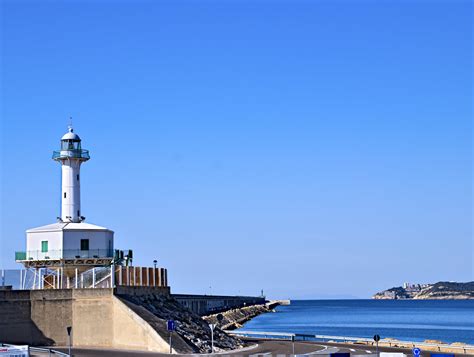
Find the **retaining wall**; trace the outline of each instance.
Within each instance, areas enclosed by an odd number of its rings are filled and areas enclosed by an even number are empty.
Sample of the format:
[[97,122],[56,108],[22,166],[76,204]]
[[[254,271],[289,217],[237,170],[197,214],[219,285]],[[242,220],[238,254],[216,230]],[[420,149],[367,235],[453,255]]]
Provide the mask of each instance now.
[[[8,343],[39,345],[67,345],[68,341],[66,326],[73,326],[72,339],[73,346],[88,346],[118,348],[125,348],[163,352],[167,352],[169,348],[167,343],[149,324],[136,314],[119,299],[115,297],[113,289],[61,289],[55,290],[0,291],[0,341]],[[146,287],[146,292],[140,287],[119,287],[122,293],[169,295],[169,289]]]

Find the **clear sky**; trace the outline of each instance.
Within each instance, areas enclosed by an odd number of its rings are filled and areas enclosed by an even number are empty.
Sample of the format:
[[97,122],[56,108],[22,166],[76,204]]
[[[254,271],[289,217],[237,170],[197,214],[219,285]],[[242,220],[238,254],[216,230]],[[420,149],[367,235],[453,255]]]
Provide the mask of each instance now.
[[473,5],[471,1],[125,1],[2,1],[1,95],[1,237],[0,268],[15,268],[14,251],[25,249],[25,229],[55,222],[60,206],[60,166],[50,159],[67,127],[69,115],[92,159],[82,166],[82,212],[90,222],[114,229],[116,248],[134,248],[136,265],[150,265],[155,258],[168,269],[173,292],[237,294],[259,294],[261,288],[272,298],[368,297],[374,292],[407,282],[473,281],[472,192]]

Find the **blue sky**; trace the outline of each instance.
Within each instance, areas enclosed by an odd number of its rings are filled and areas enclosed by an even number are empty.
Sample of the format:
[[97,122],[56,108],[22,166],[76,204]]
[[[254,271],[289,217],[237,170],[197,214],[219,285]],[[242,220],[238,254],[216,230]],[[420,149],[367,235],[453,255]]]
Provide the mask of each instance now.
[[25,249],[25,229],[54,222],[59,213],[60,166],[49,158],[67,127],[69,115],[92,159],[82,167],[82,211],[88,222],[104,225],[115,231],[116,248],[134,248],[136,265],[150,265],[155,258],[168,269],[173,292],[236,294],[259,294],[262,288],[271,297],[312,298],[350,296],[362,297],[404,282],[466,281],[473,279],[472,205],[472,14],[471,1],[261,1],[140,1],[136,2],[48,1],[42,2],[2,1],[1,222],[0,267],[15,268],[14,251]]

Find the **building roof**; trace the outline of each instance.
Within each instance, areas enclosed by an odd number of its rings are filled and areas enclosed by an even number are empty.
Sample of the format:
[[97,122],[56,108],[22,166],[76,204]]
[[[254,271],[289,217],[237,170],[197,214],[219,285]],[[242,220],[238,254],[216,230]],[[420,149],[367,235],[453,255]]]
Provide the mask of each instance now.
[[27,233],[42,232],[67,231],[76,230],[101,231],[111,231],[105,227],[95,225],[83,222],[77,223],[60,222],[47,225],[29,229],[26,231]]
[[80,137],[75,133],[74,134],[72,126],[69,126],[68,131],[66,134],[65,133],[61,139],[62,140],[68,140],[81,141]]

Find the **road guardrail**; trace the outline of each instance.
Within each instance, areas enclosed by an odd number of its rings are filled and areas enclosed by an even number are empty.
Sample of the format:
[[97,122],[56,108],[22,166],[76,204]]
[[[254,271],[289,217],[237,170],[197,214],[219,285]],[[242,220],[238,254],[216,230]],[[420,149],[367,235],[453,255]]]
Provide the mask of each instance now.
[[[247,337],[258,337],[280,339],[294,339],[297,341],[311,341],[309,340],[328,342],[330,341],[355,343],[356,342],[363,342],[367,344],[372,344],[374,343],[373,339],[367,338],[343,336],[318,335],[278,332],[254,331],[242,331],[225,331],[229,334]],[[439,352],[442,349],[450,349],[463,351],[463,353],[474,353],[474,345],[461,345],[441,344],[421,342],[396,340],[390,339],[381,339],[378,344],[385,344],[389,347],[395,347],[395,345],[400,348],[427,347],[436,348]]]
[[[12,349],[12,355],[19,356],[29,356],[31,352],[46,354],[50,356],[71,357],[69,354],[52,349],[48,348],[43,348],[27,346],[20,346],[9,344],[4,343],[0,343],[0,347],[4,347],[8,349]],[[11,355],[8,350],[5,352],[7,356]]]

